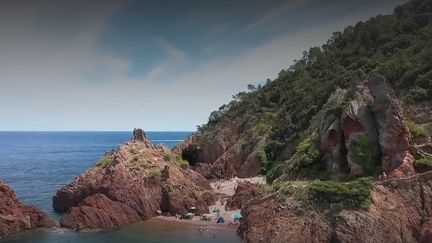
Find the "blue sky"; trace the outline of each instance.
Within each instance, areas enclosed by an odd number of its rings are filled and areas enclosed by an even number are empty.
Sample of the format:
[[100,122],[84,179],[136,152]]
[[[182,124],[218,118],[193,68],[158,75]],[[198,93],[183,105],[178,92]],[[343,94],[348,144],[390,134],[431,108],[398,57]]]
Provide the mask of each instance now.
[[148,130],[194,130],[196,126],[205,123],[211,111],[230,101],[232,95],[246,89],[247,83],[255,84],[276,76],[279,71],[290,66],[294,59],[301,57],[301,53],[310,47],[320,45],[330,37],[332,32],[340,30],[347,26],[376,15],[391,13],[394,7],[406,1],[399,0],[311,0],[273,1],[269,0],[169,1],[156,1],[79,0],[69,1],[1,1],[0,6],[0,70],[0,130],[130,130],[136,126]]

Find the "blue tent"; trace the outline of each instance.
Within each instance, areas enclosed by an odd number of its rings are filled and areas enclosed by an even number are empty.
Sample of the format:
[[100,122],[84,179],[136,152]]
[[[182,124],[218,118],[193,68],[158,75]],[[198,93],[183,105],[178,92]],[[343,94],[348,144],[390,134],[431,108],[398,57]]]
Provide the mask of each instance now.
[[235,219],[241,219],[242,217],[241,213],[236,213],[231,216]]
[[217,223],[220,224],[224,224],[225,222],[225,220],[222,216],[218,218]]

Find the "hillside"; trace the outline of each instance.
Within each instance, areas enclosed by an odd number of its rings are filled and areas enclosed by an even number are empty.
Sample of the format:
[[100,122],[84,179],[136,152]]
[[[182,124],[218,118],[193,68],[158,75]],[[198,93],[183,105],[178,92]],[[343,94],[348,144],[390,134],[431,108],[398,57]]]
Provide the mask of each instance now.
[[[195,169],[208,178],[237,176],[246,177],[262,174],[272,181],[287,171],[280,169],[303,163],[314,164],[314,171],[307,173],[302,170],[290,171],[289,177],[294,178],[328,178],[335,175],[335,171],[329,168],[328,150],[314,136],[313,122],[324,112],[351,115],[347,110],[361,99],[365,107],[371,108],[371,102],[355,95],[356,91],[352,87],[352,80],[362,76],[382,76],[388,91],[381,93],[390,96],[386,102],[395,103],[400,112],[402,131],[406,137],[404,152],[410,152],[424,167],[428,167],[428,156],[424,151],[431,150],[427,140],[432,128],[430,116],[432,97],[432,9],[432,0],[415,0],[395,8],[393,15],[377,16],[353,26],[348,26],[341,32],[335,32],[327,42],[320,47],[314,47],[303,53],[303,58],[287,69],[281,71],[275,80],[268,80],[265,85],[256,87],[249,85],[249,92],[241,92],[233,96],[233,100],[210,114],[208,123],[202,126],[185,142],[173,150],[193,165]],[[383,171],[390,174],[394,168],[385,163],[380,163],[386,155],[382,144],[378,151],[372,151],[373,161],[357,175],[377,175]],[[338,163],[349,168],[341,168],[336,174],[354,175],[349,153],[349,145],[344,145]],[[350,91],[336,107],[324,107],[331,97],[340,92]],[[371,143],[377,145],[382,141],[367,130],[367,135],[372,137],[372,141],[367,141],[366,148]],[[309,151],[310,146],[319,146],[315,151]],[[377,126],[375,121],[367,124]]]

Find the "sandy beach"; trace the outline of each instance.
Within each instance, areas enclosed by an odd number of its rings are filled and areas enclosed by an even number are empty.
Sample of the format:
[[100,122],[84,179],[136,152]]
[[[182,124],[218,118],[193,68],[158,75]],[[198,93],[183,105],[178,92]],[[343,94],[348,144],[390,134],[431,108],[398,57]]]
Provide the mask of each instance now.
[[[209,228],[228,228],[237,229],[237,226],[228,224],[229,221],[232,220],[232,215],[236,213],[240,213],[240,210],[225,210],[225,206],[227,202],[227,199],[234,195],[236,187],[240,183],[247,181],[252,183],[265,184],[265,177],[240,178],[234,177],[236,178],[228,179],[214,180],[210,182],[211,185],[218,197],[218,199],[215,204],[209,207],[209,212],[212,213],[216,209],[220,211],[218,213],[214,212],[211,217],[209,221],[205,221],[201,220],[201,216],[195,216],[190,219],[178,219],[173,216],[158,216],[154,219],[164,220],[172,222],[193,224],[199,226],[209,226]],[[218,217],[222,217],[226,220],[224,224],[217,224]]]

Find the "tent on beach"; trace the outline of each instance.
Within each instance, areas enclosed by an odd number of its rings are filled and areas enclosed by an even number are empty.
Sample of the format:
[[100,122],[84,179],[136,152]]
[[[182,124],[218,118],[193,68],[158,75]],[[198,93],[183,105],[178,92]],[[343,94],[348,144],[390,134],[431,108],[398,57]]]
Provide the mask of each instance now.
[[218,218],[217,223],[220,224],[224,224],[225,222],[225,220],[222,216]]

